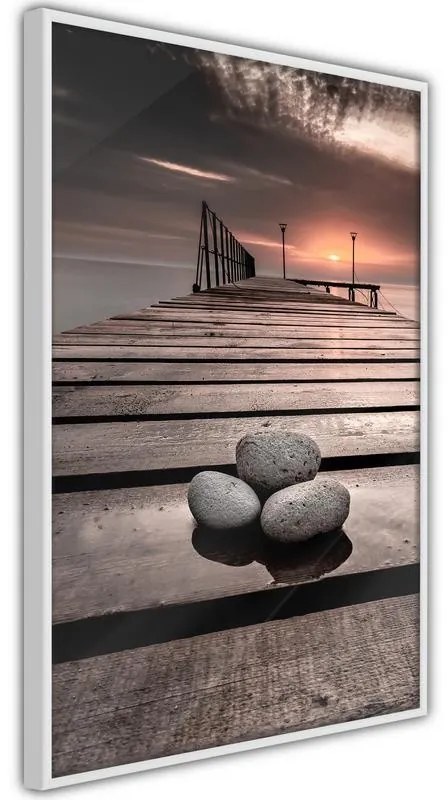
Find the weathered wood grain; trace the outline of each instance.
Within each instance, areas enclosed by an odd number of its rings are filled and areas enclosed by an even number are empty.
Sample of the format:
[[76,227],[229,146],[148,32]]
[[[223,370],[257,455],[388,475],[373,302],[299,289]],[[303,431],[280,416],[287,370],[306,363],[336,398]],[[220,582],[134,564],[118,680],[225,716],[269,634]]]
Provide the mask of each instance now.
[[185,346],[174,347],[169,345],[159,347],[148,345],[115,345],[87,344],[57,345],[53,345],[53,358],[82,360],[86,359],[97,360],[133,360],[142,359],[160,361],[170,360],[175,361],[244,361],[253,360],[268,361],[272,360],[281,361],[364,361],[368,360],[395,361],[415,361],[419,359],[419,350],[379,349],[371,350],[366,348],[336,349],[327,349],[283,348],[202,346],[193,347]]
[[273,302],[255,302],[223,300],[215,300],[208,298],[202,299],[196,295],[190,299],[161,301],[154,307],[161,308],[206,308],[220,310],[229,310],[234,311],[243,310],[247,312],[279,312],[286,315],[291,313],[299,315],[305,313],[322,314],[327,316],[334,315],[345,317],[352,317],[360,319],[381,319],[392,318],[396,316],[394,312],[372,311],[365,307],[352,308],[348,306],[341,307],[322,305],[289,304],[285,301]]
[[277,291],[282,294],[286,293],[303,294],[317,293],[317,289],[305,286],[304,284],[300,284],[288,279],[285,280],[274,277],[265,276],[259,277],[255,276],[251,278],[238,281],[226,285],[233,289],[240,290],[244,290],[248,288],[263,288],[267,291]]
[[235,463],[235,445],[244,434],[262,429],[302,431],[317,440],[324,457],[338,457],[407,452],[418,452],[418,438],[419,414],[413,410],[399,412],[339,413],[299,417],[248,417],[224,419],[94,423],[72,425],[62,424],[53,428],[53,467],[55,476],[162,469]]
[[222,385],[154,386],[121,386],[53,387],[53,418],[138,416],[143,415],[211,415],[220,414],[301,411],[336,409],[389,408],[419,407],[419,382],[396,382],[390,381],[385,392],[382,382],[351,383],[289,384],[280,386],[276,383],[264,383],[262,393],[258,386],[231,384]]
[[[232,301],[261,302],[265,303],[276,302],[283,302],[294,305],[327,307],[347,308],[353,310],[370,311],[365,302],[357,302],[353,303],[335,294],[326,295],[325,293],[313,294],[301,293],[295,294],[291,292],[287,293],[253,288],[237,291],[228,289],[227,287],[219,287],[219,289],[208,292],[201,292],[199,299],[211,298],[224,299]],[[187,297],[177,297],[172,300],[182,300],[187,299]]]
[[[199,296],[201,298],[216,298],[221,299],[226,298],[244,300],[249,301],[262,299],[264,302],[272,300],[291,303],[328,305],[347,306],[350,308],[357,308],[366,309],[366,303],[359,301],[353,302],[349,301],[347,297],[342,297],[336,294],[328,294],[321,292],[285,292],[274,289],[267,289],[263,287],[238,288],[228,285],[226,285],[206,291],[202,291]],[[193,295],[172,298],[173,300],[184,299]]]
[[186,336],[190,337],[263,338],[327,340],[370,341],[406,341],[419,342],[419,330],[401,328],[397,330],[389,328],[382,329],[333,327],[329,326],[318,330],[310,326],[269,326],[222,323],[210,324],[189,322],[130,320],[107,319],[102,322],[79,326],[70,331],[64,331],[65,334],[104,334],[165,337],[172,337]]
[[414,352],[419,349],[419,341],[381,340],[360,340],[323,339],[260,337],[220,337],[218,344],[213,337],[184,335],[180,336],[151,336],[136,334],[115,333],[109,334],[92,331],[88,333],[78,333],[74,332],[56,335],[52,338],[54,345],[105,345],[163,347],[192,349],[197,347],[202,348],[213,348],[217,346],[235,349],[286,349],[291,348],[308,351],[338,350],[391,351],[395,352],[399,350]]
[[294,299],[286,298],[279,299],[267,297],[261,293],[257,296],[213,295],[193,295],[165,300],[160,300],[157,305],[166,306],[170,305],[179,306],[198,306],[244,308],[264,308],[274,310],[281,308],[286,313],[305,310],[328,313],[335,310],[345,314],[363,315],[363,317],[372,316],[388,317],[397,316],[394,312],[386,312],[382,310],[372,310],[364,304],[355,305],[338,301],[334,298],[328,301],[312,301],[308,298],[299,301]]
[[392,317],[385,319],[380,318],[360,320],[335,313],[318,313],[305,312],[295,315],[287,315],[280,312],[263,313],[259,312],[241,311],[235,312],[210,309],[149,307],[123,314],[116,315],[111,319],[120,320],[154,320],[173,321],[177,320],[186,321],[196,321],[208,323],[219,322],[262,325],[311,326],[320,328],[330,326],[370,329],[418,329],[418,323],[404,318]]
[[416,465],[335,472],[331,475],[345,484],[351,492],[350,516],[344,526],[345,536],[326,536],[307,545],[287,549],[270,546],[260,533],[199,531],[186,503],[187,484],[54,495],[53,500],[53,619],[57,623],[169,604],[193,602],[305,583],[327,575],[346,575],[396,567],[419,562],[418,494],[420,474]]
[[[337,383],[345,381],[373,381],[414,380],[419,378],[419,364],[415,362],[407,363],[348,363],[336,364],[327,362],[302,364],[270,363],[249,364],[242,362],[227,364],[218,362],[191,364],[186,363],[140,362],[62,362],[54,361],[53,366],[53,381],[57,383],[98,382],[123,383],[183,383],[187,384],[204,382],[211,383],[229,382],[241,384],[246,382],[259,384],[268,383],[332,381]],[[387,392],[387,385],[383,390]]]
[[417,595],[366,603],[241,629],[236,629],[59,665],[53,671],[53,775],[58,776],[283,733],[419,707],[419,608]]
[[232,304],[253,306],[258,304],[263,305],[282,306],[286,308],[317,308],[321,310],[327,310],[331,308],[336,308],[348,313],[358,313],[385,316],[397,316],[394,311],[379,309],[374,309],[361,302],[351,302],[334,294],[328,294],[315,292],[281,295],[276,297],[274,292],[259,290],[253,287],[247,290],[236,291],[225,287],[220,287],[217,289],[175,297],[168,300],[160,300],[160,304],[193,304],[206,303],[216,305]]

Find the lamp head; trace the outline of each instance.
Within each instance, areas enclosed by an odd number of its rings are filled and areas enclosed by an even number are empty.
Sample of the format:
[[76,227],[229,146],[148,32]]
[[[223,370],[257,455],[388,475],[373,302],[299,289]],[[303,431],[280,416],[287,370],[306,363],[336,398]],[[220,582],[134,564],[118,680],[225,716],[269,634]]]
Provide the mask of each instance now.
[[356,233],[358,232],[351,231],[350,234],[353,241],[355,240],[358,234]]
[[287,224],[285,223],[279,223],[279,227],[280,227],[282,232],[284,232],[287,226]]

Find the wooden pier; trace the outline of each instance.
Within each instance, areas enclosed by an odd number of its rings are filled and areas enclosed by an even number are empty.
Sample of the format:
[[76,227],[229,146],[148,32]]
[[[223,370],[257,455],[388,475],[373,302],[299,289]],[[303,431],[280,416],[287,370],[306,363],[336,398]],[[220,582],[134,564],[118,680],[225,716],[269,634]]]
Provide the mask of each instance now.
[[[419,323],[287,281],[254,277],[121,315],[56,336],[53,347],[53,451],[54,469],[53,524],[53,775],[60,776],[414,708],[419,705],[419,478]],[[323,455],[322,470],[330,471],[350,489],[353,504],[344,531],[285,553],[267,546],[260,535],[218,535],[212,540],[196,529],[186,502],[188,481],[200,470],[211,468],[235,474],[235,445],[243,434],[260,429],[304,431],[318,441]]]

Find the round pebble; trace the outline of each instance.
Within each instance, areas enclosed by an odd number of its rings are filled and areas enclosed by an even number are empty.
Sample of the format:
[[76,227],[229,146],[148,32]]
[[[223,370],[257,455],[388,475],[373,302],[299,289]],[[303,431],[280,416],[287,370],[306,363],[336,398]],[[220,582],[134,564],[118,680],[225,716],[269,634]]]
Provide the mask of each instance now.
[[265,534],[271,539],[282,542],[304,542],[318,534],[324,533],[335,530],[341,527],[348,516],[350,505],[350,495],[345,486],[333,479],[322,476],[318,476],[314,481],[299,484],[288,487],[274,494],[266,501],[261,516],[261,526]]
[[260,497],[265,498],[277,491],[291,485],[312,480],[318,471],[322,459],[318,445],[308,435],[292,432],[257,432],[245,436],[238,442],[236,450],[236,462],[238,476],[252,487]]
[[256,494],[251,487],[238,478],[214,471],[204,471],[197,474],[191,481],[188,492],[188,502],[190,510],[199,525],[216,529],[231,529],[244,527],[253,523],[259,518],[261,509],[260,502]]

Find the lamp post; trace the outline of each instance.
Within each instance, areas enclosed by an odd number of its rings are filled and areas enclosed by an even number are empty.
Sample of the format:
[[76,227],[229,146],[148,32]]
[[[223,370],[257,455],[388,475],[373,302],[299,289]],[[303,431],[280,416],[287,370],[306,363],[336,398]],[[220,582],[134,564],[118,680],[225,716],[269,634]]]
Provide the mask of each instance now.
[[286,223],[279,223],[279,226],[281,230],[282,234],[282,244],[283,266],[283,278],[286,279],[285,260],[285,232],[287,225]]
[[351,231],[350,233],[352,240],[352,279],[351,296],[350,298],[353,302],[355,299],[355,292],[354,288],[355,278],[355,241],[357,236],[357,232]]

